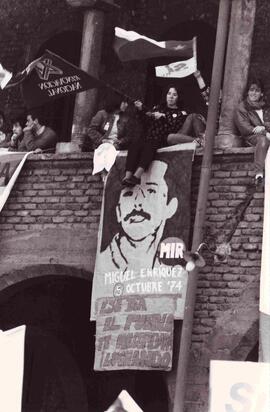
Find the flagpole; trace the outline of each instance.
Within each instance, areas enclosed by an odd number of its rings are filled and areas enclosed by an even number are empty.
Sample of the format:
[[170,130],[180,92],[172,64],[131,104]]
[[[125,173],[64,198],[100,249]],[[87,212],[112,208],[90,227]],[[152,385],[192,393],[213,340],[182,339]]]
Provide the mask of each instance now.
[[[214,58],[212,72],[209,106],[208,111],[206,130],[206,143],[202,163],[199,190],[193,234],[192,251],[196,250],[203,239],[203,228],[205,220],[207,200],[211,173],[212,161],[218,111],[224,59],[226,47],[230,10],[231,0],[220,0]],[[196,268],[191,272],[189,272],[188,282],[180,344],[177,368],[176,385],[173,412],[184,412],[185,391],[187,380],[187,375],[192,334],[194,312],[196,296],[198,269]]]

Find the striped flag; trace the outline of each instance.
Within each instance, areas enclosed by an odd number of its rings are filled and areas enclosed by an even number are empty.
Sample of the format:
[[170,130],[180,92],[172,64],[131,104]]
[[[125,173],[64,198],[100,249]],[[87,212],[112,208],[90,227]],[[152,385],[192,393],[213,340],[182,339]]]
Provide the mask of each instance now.
[[196,42],[196,38],[195,36],[192,40],[192,45],[193,55],[190,59],[175,62],[165,65],[160,66],[156,66],[155,69],[156,77],[169,78],[183,78],[188,76],[196,72],[197,68],[197,63]]
[[115,29],[115,36],[114,49],[121,61],[140,60],[161,57],[189,58],[193,57],[193,40],[183,41],[176,40],[164,41],[157,41],[133,31],[127,31],[121,28],[117,27]]

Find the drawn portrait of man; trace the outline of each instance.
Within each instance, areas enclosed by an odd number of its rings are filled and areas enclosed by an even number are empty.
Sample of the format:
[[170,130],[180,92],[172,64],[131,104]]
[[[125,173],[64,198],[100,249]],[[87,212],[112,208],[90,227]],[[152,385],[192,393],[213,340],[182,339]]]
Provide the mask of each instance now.
[[116,233],[108,247],[101,254],[101,260],[107,265],[107,270],[129,270],[135,268],[146,267],[153,268],[155,264],[157,251],[164,229],[167,220],[171,218],[175,213],[178,207],[178,201],[177,197],[168,198],[168,185],[165,179],[165,174],[168,167],[167,163],[159,160],[155,160],[147,172],[142,175],[141,184],[131,188],[126,187],[121,190],[116,210],[117,221],[120,226],[120,231]]
[[176,157],[174,153],[161,153],[152,163],[149,169],[142,175],[141,183],[133,188],[120,187],[116,184],[119,180],[117,173],[121,176],[121,167],[115,169],[107,182],[104,208],[103,231],[100,245],[99,268],[102,272],[115,271],[122,271],[134,269],[138,270],[142,267],[152,268],[160,265],[157,254],[159,245],[162,240],[169,237],[177,237],[187,243],[189,231],[189,200],[190,160],[185,152],[178,152]]
[[[101,218],[99,237],[94,276],[93,293],[92,301],[94,302],[103,297],[138,294],[158,295],[175,293],[180,296],[186,283],[187,272],[184,267],[185,260],[179,258],[167,259],[161,258],[161,246],[171,239],[177,239],[178,245],[182,246],[183,250],[188,239],[190,218],[190,192],[191,160],[192,152],[176,151],[165,150],[159,153],[147,171],[142,175],[141,182],[133,188],[121,187],[121,177],[124,172],[124,158],[118,158],[106,181]],[[92,314],[96,310],[93,305]]]

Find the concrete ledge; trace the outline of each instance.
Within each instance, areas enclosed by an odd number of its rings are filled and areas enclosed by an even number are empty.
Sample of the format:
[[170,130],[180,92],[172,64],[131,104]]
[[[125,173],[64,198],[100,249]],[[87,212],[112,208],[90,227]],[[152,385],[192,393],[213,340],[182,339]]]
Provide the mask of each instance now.
[[[27,160],[34,161],[38,161],[43,160],[41,161],[54,160],[78,160],[93,159],[93,152],[75,152],[73,153],[54,153],[33,154],[29,156]],[[214,156],[219,155],[249,155],[254,153],[254,147],[243,147],[239,148],[214,149],[213,154]],[[195,155],[196,156],[202,157],[204,153],[203,149],[200,148],[196,150]]]

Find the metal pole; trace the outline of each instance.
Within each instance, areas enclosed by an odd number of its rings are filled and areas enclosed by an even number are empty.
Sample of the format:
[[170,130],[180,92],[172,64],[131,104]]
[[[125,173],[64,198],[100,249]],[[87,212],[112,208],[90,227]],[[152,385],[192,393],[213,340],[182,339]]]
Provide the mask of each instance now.
[[[216,39],[215,49],[212,73],[210,96],[206,130],[206,141],[205,150],[202,162],[199,190],[193,234],[192,250],[196,250],[203,239],[203,227],[205,219],[208,193],[212,162],[214,142],[215,137],[221,85],[224,59],[226,47],[231,0],[220,0]],[[191,343],[194,311],[197,285],[198,269],[195,268],[189,275],[186,298],[179,353],[177,368],[176,386],[173,412],[184,412],[184,405],[189,355]]]

